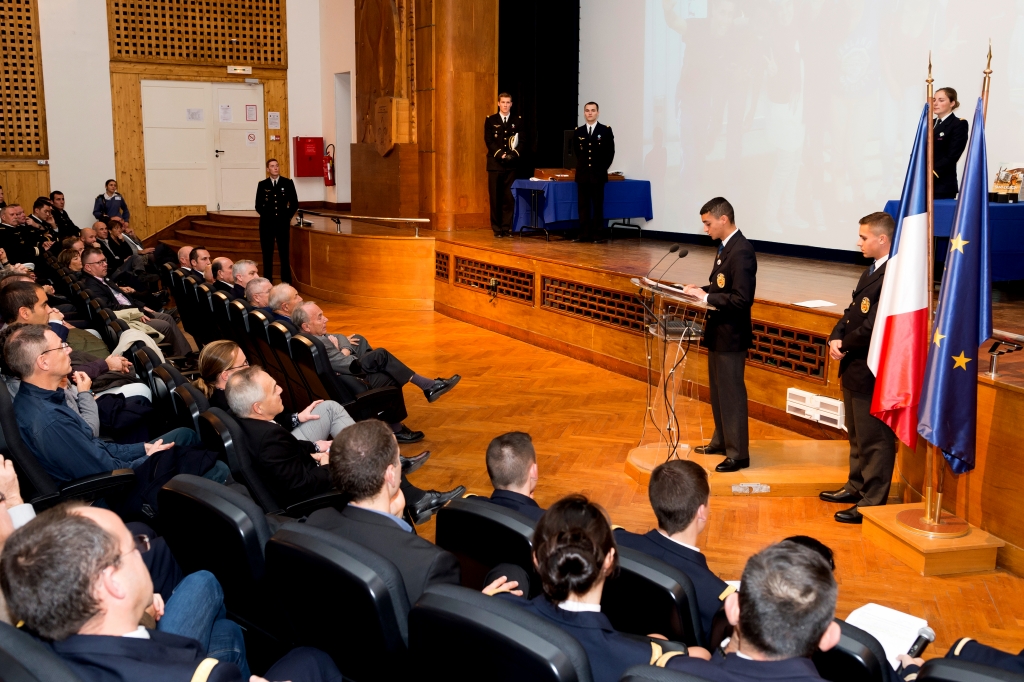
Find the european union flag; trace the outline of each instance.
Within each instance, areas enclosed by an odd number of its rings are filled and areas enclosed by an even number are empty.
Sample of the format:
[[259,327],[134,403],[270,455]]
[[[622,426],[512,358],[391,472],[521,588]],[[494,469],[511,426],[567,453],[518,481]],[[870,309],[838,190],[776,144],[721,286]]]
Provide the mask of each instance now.
[[977,418],[977,381],[980,361],[978,348],[992,335],[991,296],[991,280],[989,259],[987,163],[982,101],[979,97],[973,123],[965,167],[955,214],[929,349],[922,400],[920,404],[918,433],[929,442],[940,448],[955,473],[964,473],[974,468]]

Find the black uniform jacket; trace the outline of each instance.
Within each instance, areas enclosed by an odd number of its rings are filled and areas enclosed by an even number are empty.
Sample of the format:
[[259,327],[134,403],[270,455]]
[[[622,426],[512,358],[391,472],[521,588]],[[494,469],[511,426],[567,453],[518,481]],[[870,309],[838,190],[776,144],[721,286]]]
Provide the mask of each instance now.
[[721,597],[729,586],[709,569],[705,557],[702,553],[694,551],[664,536],[656,529],[642,536],[617,527],[613,534],[618,545],[639,551],[647,555],[660,560],[680,570],[691,579],[696,593],[703,629],[705,636],[709,634],[713,618],[722,605]]
[[244,297],[244,288],[234,283],[229,283],[222,280],[216,280],[214,283],[215,290],[223,292],[234,298],[240,298]]
[[959,189],[957,180],[956,165],[964,151],[968,142],[968,124],[966,120],[959,118],[952,112],[945,120],[935,124],[933,128],[934,148],[934,190],[937,197],[944,196],[955,196]]
[[[150,682],[191,682],[196,669],[206,656],[199,642],[192,639],[155,630],[149,630],[150,639],[94,635],[76,635],[52,644],[53,651],[85,682],[133,682],[143,680]],[[221,662],[214,667],[209,677],[209,682],[242,682],[241,672],[234,664]]]
[[535,523],[543,516],[545,510],[539,506],[535,500],[523,494],[507,490],[494,490],[490,498],[476,498],[487,500],[495,504],[517,512],[529,518]]
[[873,273],[869,274],[870,267],[864,271],[852,295],[852,301],[831,333],[829,340],[842,340],[840,351],[846,353],[840,362],[839,373],[843,388],[859,393],[869,394],[873,393],[875,378],[867,364],[867,357],[879,299],[882,288],[887,261]]
[[[503,122],[499,112],[486,117],[484,125],[484,140],[488,150],[487,171],[495,171],[515,168],[520,159],[520,152],[525,146],[527,141],[522,116],[509,114],[507,122]],[[512,136],[519,134],[516,150],[511,147]],[[508,155],[506,159],[502,160],[502,154]]]
[[460,567],[455,555],[416,535],[401,528],[394,520],[376,512],[349,505],[340,511],[334,508],[326,508],[318,510],[309,516],[306,524],[335,533],[378,553],[392,562],[402,575],[410,604],[414,604],[428,586],[435,584],[460,585]]
[[289,222],[299,208],[297,196],[293,180],[280,175],[275,186],[269,177],[258,183],[255,204],[255,209],[260,216],[261,222],[267,222],[276,224]]
[[709,294],[707,302],[717,310],[708,312],[705,324],[704,344],[708,350],[722,352],[734,352],[745,351],[752,346],[751,309],[755,294],[757,263],[754,248],[738,229],[728,241],[724,248],[716,257],[709,284],[701,288]]
[[573,136],[573,147],[576,160],[576,173],[575,178],[577,182],[607,182],[607,174],[615,155],[614,136],[611,127],[596,122],[592,135],[588,135],[586,124],[577,128]]
[[776,680],[791,682],[822,680],[810,658],[801,657],[768,661],[759,661],[743,659],[733,652],[724,657],[716,655],[709,661],[691,657],[677,656],[668,660],[665,667],[685,672],[695,677],[713,682],[769,682]]
[[277,422],[239,417],[238,422],[247,435],[253,465],[261,480],[267,487],[278,503],[286,506],[329,491],[333,488],[328,467],[318,466],[312,455],[315,450],[315,443],[296,438]]

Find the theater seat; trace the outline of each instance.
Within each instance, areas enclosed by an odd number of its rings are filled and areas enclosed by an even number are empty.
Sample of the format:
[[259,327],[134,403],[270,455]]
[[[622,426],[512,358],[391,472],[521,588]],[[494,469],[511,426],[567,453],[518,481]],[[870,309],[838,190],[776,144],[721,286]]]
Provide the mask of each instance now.
[[540,581],[534,569],[532,540],[534,525],[528,517],[485,500],[471,497],[454,500],[437,512],[436,519],[436,544],[454,554],[459,560],[463,586],[479,590],[484,587],[484,578],[490,570],[502,563],[510,563],[521,567],[530,575],[531,597],[536,596],[541,590]]
[[264,365],[262,356],[252,343],[249,332],[248,312],[253,308],[245,299],[236,298],[228,303],[229,320],[232,330],[231,338],[241,347],[250,365]]
[[489,597],[475,590],[454,585],[436,585],[428,588],[410,612],[409,621],[410,668],[416,671],[416,677],[431,680],[445,680],[461,678],[485,679],[489,682],[591,682],[592,676],[586,652],[574,638],[553,624],[501,598]]
[[80,678],[76,676],[52,650],[29,635],[3,622],[0,622],[0,678],[5,682],[81,682]]
[[837,646],[826,652],[816,652],[812,659],[821,677],[830,682],[888,682],[895,678],[887,661],[883,647],[872,635],[840,619],[836,618],[841,630],[841,637]]
[[620,679],[620,682],[704,682],[703,678],[697,677],[683,672],[656,667],[649,665],[637,665],[628,669]]
[[[303,646],[313,646],[330,654],[346,679],[360,681],[411,679],[406,668],[409,604],[401,574],[391,561],[360,545],[324,530],[292,522],[283,526],[270,540],[266,547],[267,583],[275,586],[273,597],[291,640]],[[416,679],[424,671],[416,671]]]
[[232,339],[234,335],[234,331],[231,326],[229,308],[229,304],[234,297],[227,293],[222,291],[214,291],[211,296],[211,303],[213,310],[213,317],[217,328],[218,338],[223,339]]
[[937,658],[927,661],[918,674],[917,680],[927,680],[931,682],[1024,682],[1024,676],[999,669],[954,659]]
[[283,370],[287,385],[287,389],[293,397],[294,404],[301,409],[315,400],[308,388],[299,369],[294,362],[290,344],[292,336],[298,332],[292,324],[279,321],[275,321],[270,323],[267,329],[270,346],[276,355]]
[[199,415],[209,408],[209,401],[201,391],[190,383],[185,383],[176,387],[171,394],[175,415],[175,424],[179,427],[189,428],[199,432]]
[[171,395],[174,389],[183,384],[188,383],[187,379],[182,375],[178,369],[171,364],[166,362],[154,368],[152,375],[153,385],[153,404],[155,409],[160,410],[168,422],[173,422],[175,413]]
[[269,595],[264,586],[265,566],[264,549],[272,534],[285,521],[275,516],[267,516],[259,506],[246,496],[234,489],[194,475],[180,474],[164,485],[158,493],[161,532],[185,574],[205,569],[214,574],[223,587],[226,607],[231,615],[245,626],[255,627],[269,633],[275,631],[278,625],[268,604]]
[[253,346],[258,350],[263,361],[263,369],[270,374],[282,389],[282,399],[286,412],[298,412],[307,405],[297,406],[290,390],[281,360],[270,345],[268,330],[271,319],[261,311],[253,310],[248,313],[249,336]]
[[686,574],[659,560],[637,551],[619,547],[619,572],[605,582],[602,600],[602,612],[606,614],[617,631],[639,635],[661,634],[674,641],[682,642],[689,646],[703,646],[704,638],[693,583]]

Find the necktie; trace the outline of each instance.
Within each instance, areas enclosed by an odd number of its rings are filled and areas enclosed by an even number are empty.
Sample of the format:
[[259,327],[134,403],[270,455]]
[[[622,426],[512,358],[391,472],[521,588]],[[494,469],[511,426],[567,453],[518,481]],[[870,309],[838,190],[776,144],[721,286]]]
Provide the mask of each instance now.
[[588,136],[591,136],[593,131],[593,127],[588,125]]
[[869,276],[873,274],[875,272],[877,265],[877,263],[872,263],[872,264],[869,270]]
[[720,254],[724,249],[724,243],[720,243],[717,253]]

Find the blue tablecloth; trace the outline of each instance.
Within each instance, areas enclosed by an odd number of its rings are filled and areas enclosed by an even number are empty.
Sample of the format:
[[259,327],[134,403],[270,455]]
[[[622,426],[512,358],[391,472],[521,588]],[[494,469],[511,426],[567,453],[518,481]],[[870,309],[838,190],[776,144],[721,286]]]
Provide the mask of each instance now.
[[[515,200],[513,231],[519,231],[522,227],[532,225],[532,191],[543,192],[538,198],[538,226],[551,230],[574,228],[578,223],[577,183],[570,181],[536,181],[527,179],[514,181],[512,191]],[[653,218],[653,213],[650,182],[645,180],[625,180],[608,182],[605,187],[604,218],[610,220],[618,220],[630,218],[644,218],[649,221]]]
[[[1005,204],[989,203],[990,262],[993,281],[1024,280],[1024,204]],[[934,235],[938,238],[949,239],[957,200],[935,200]],[[899,207],[899,200],[891,200],[886,203],[884,210],[895,218]],[[944,256],[937,252],[935,258],[944,260]]]

